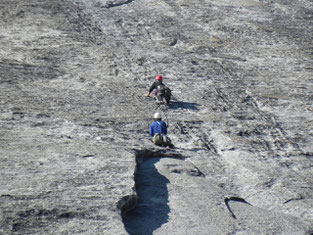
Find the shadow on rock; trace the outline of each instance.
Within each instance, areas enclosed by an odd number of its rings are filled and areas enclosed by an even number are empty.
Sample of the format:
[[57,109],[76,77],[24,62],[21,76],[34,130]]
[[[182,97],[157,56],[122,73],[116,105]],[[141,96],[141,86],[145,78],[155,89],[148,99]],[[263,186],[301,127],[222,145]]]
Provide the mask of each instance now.
[[164,176],[160,174],[155,167],[155,163],[161,159],[158,157],[152,157],[150,158],[146,158],[137,166],[137,170],[135,176],[135,183],[136,191],[138,196],[138,200],[135,209],[127,213],[123,217],[123,221],[126,229],[129,234],[134,235],[152,235],[153,231],[160,227],[168,221],[168,215],[170,211],[168,204],[168,192],[166,184],[170,181]]
[[171,102],[169,106],[170,109],[179,109],[179,108],[183,109],[198,110],[198,108],[199,104],[195,103],[186,102],[176,101],[175,102]]

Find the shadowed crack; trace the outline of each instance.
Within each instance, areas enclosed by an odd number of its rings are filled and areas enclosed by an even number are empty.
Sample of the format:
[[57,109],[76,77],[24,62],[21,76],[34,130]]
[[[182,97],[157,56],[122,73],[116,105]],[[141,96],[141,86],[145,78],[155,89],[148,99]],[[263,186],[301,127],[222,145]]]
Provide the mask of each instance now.
[[131,195],[128,195],[121,198],[117,204],[117,208],[121,211],[122,218],[128,212],[132,210],[136,207],[137,201],[137,195],[135,194]]
[[217,151],[216,147],[212,144],[207,142],[201,138],[199,138],[199,139],[207,149],[209,151],[213,151],[211,152],[217,153]]
[[198,167],[194,166],[194,170],[193,168],[189,173],[189,175],[201,177],[205,177],[204,173],[200,171],[200,169]]
[[127,4],[128,4],[134,1],[135,0],[129,0],[125,1],[116,3],[112,2],[107,3],[103,8],[111,8],[121,6]]
[[143,234],[152,235],[153,231],[160,227],[168,221],[170,209],[168,205],[168,191],[166,186],[169,182],[169,180],[158,172],[155,165],[162,157],[166,157],[182,159],[182,157],[178,154],[165,154],[164,151],[135,150],[136,160],[136,169],[134,174],[135,182],[135,190],[137,194],[136,196],[125,196],[118,204],[118,208],[121,208],[123,222],[126,230],[129,234]]
[[284,202],[283,204],[286,204],[292,201],[295,201],[305,199],[303,196],[300,196],[296,198],[292,198]]
[[145,149],[143,150],[136,150],[134,149],[136,160],[137,165],[142,161],[147,158],[157,157],[160,158],[171,158],[176,159],[183,160],[186,158],[180,154],[170,150],[171,149],[159,149],[154,151]]
[[251,206],[253,206],[244,199],[239,197],[226,197],[224,200],[225,203],[227,208],[231,214],[234,219],[236,219],[236,217],[232,210],[231,209],[229,205],[229,201],[234,201],[247,204]]

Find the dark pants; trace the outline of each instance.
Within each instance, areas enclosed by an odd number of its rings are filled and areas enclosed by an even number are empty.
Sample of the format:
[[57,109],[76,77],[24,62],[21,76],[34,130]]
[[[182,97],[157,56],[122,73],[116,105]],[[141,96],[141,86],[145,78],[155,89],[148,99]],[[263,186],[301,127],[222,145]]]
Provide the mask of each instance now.
[[162,95],[159,94],[155,97],[157,97],[157,101],[158,103],[162,103],[169,104],[170,100],[170,97],[167,97],[161,94]]

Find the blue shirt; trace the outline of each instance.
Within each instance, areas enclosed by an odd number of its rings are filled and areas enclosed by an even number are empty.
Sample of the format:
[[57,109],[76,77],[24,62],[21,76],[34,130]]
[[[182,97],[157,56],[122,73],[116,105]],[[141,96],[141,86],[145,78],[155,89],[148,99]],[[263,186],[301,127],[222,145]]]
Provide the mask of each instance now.
[[155,134],[160,133],[164,135],[168,134],[167,133],[167,126],[165,122],[163,121],[157,121],[153,122],[150,126],[149,131],[150,136],[154,136]]

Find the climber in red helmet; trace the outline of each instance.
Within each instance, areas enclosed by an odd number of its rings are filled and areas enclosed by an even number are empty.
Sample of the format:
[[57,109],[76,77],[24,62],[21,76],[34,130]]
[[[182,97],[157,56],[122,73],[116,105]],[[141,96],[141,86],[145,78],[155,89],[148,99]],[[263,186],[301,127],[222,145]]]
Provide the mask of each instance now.
[[[171,90],[163,84],[162,80],[163,80],[162,76],[161,75],[157,75],[154,80],[154,81],[150,87],[148,93],[145,94],[145,96],[149,97],[153,90],[155,90],[155,94],[159,103],[164,103],[169,104],[171,96]],[[163,100],[164,98],[164,102]]]

